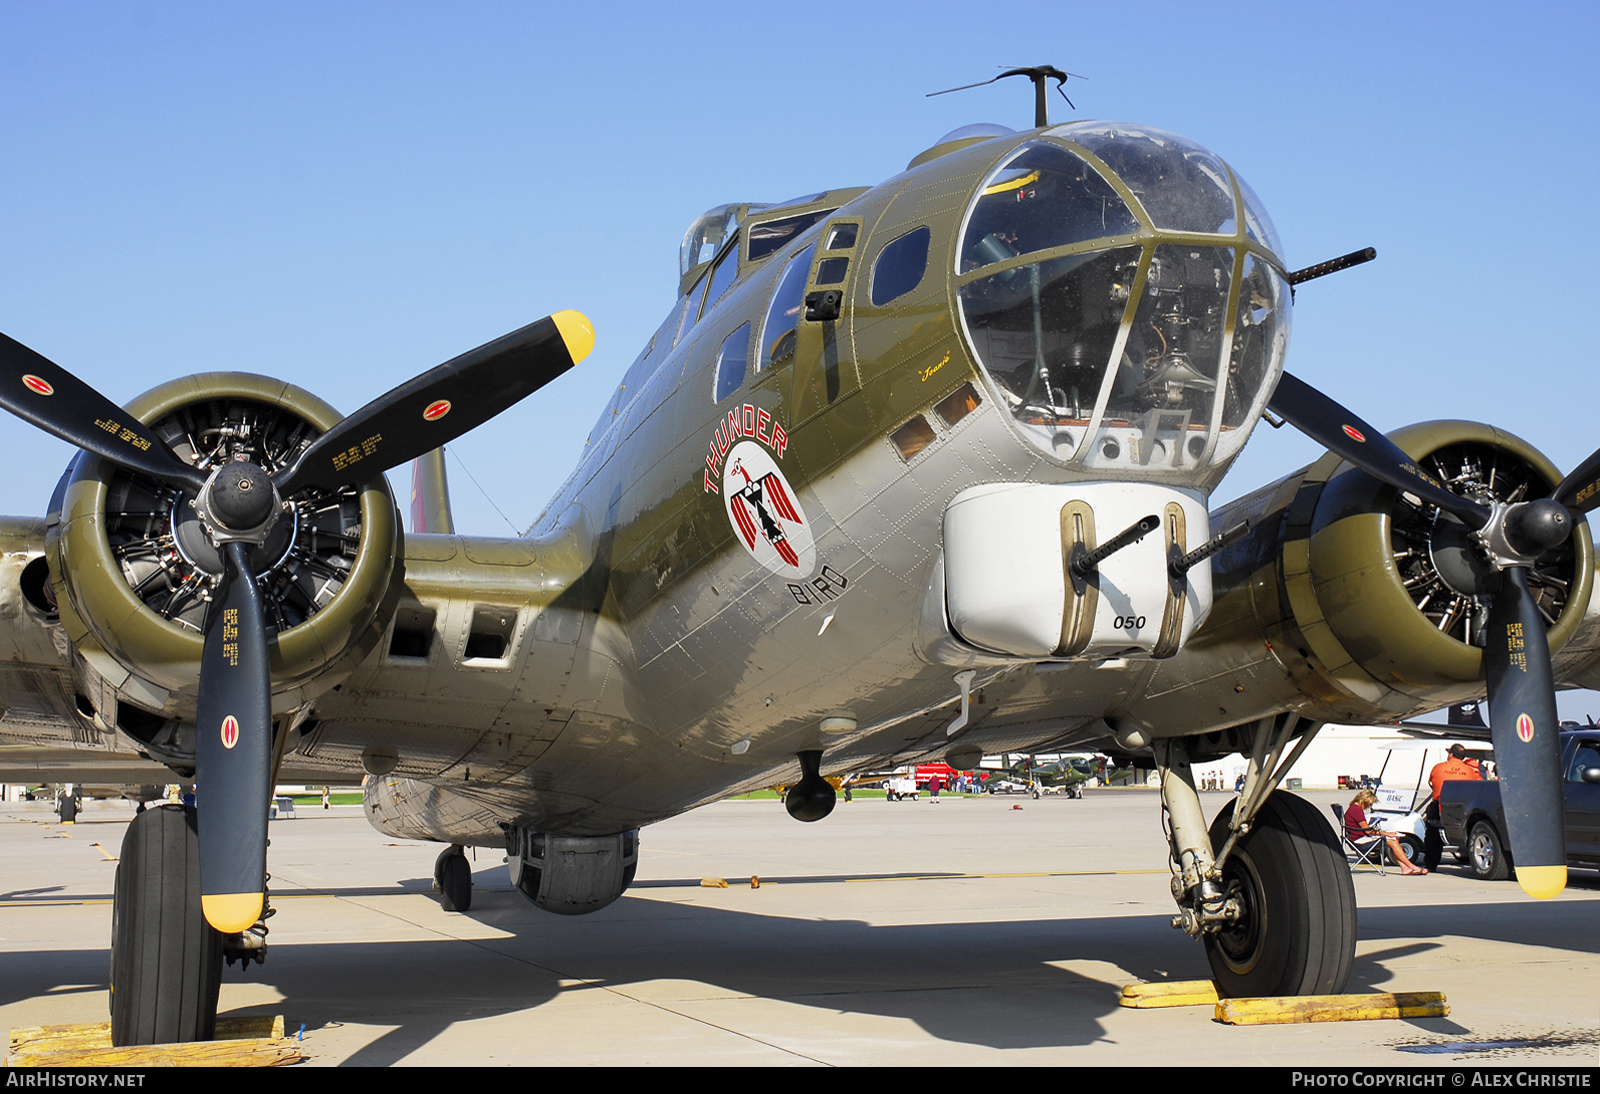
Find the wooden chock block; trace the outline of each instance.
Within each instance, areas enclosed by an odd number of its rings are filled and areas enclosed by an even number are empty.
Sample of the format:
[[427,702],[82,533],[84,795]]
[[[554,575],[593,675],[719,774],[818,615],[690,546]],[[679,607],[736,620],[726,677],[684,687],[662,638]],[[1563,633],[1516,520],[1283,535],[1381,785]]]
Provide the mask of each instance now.
[[1442,992],[1406,992],[1338,995],[1223,999],[1216,1002],[1215,1019],[1227,1024],[1242,1025],[1445,1017],[1451,1012]]
[[1138,983],[1124,985],[1119,1002],[1121,1006],[1145,1009],[1202,1005],[1214,1005],[1218,1003],[1218,995],[1212,980]]

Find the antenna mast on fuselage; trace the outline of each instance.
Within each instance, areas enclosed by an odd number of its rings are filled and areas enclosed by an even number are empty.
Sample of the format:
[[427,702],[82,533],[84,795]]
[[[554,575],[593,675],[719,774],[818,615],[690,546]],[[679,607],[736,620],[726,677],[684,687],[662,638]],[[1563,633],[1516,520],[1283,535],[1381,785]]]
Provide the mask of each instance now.
[[986,85],[1011,76],[1026,76],[1032,81],[1035,91],[1035,128],[1049,126],[1046,89],[1048,80],[1053,79],[1057,81],[1057,90],[1072,109],[1077,109],[1070,99],[1066,96],[1062,86],[1069,77],[1086,78],[1051,66],[1014,67],[990,80],[930,93],[925,98]]

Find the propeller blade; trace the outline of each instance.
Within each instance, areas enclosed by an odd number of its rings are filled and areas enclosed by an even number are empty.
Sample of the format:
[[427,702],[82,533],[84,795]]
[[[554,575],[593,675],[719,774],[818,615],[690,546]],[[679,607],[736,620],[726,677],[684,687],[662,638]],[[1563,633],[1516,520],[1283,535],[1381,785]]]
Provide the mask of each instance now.
[[1577,514],[1583,514],[1600,505],[1600,449],[1593,453],[1562,481],[1552,496],[1556,500]]
[[67,442],[127,468],[197,492],[206,480],[203,474],[178,459],[162,441],[147,431],[145,426],[81,380],[28,347],[0,333],[0,406]]
[[1508,838],[1520,886],[1533,897],[1547,900],[1564,890],[1567,876],[1559,731],[1550,654],[1544,621],[1528,585],[1526,568],[1518,566],[1505,569],[1503,587],[1494,595],[1484,652],[1492,737]]
[[1474,530],[1482,528],[1491,514],[1485,507],[1448,491],[1443,485],[1417,467],[1416,463],[1379,431],[1324,394],[1286,372],[1282,374],[1269,404],[1270,410],[1337,455],[1376,478],[1459,517]]
[[394,389],[349,416],[314,442],[293,468],[276,481],[284,498],[306,487],[335,488],[373,475],[447,444],[547,384],[588,356],[595,339],[589,321],[577,311],[562,311],[459,356]]
[[225,566],[224,579],[207,617],[199,683],[196,771],[203,915],[211,925],[223,934],[241,932],[258,922],[264,903],[267,829],[271,790],[272,734],[270,695],[270,664],[262,599],[249,563],[249,545],[236,541],[222,543]]

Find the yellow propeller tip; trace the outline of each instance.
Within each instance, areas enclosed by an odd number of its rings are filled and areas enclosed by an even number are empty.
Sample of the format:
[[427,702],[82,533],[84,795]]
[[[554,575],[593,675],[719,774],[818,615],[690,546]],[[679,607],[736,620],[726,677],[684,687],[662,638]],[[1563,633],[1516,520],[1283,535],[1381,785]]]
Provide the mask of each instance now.
[[590,354],[594,346],[595,336],[591,322],[586,316],[576,310],[565,310],[554,314],[552,318],[558,329],[574,364],[578,364]]
[[211,926],[220,932],[228,934],[241,932],[253,926],[260,918],[264,901],[262,893],[249,893],[201,895],[203,916]]
[[1567,868],[1564,864],[1556,866],[1518,866],[1516,872],[1519,885],[1529,895],[1537,899],[1550,899],[1560,894],[1567,885]]

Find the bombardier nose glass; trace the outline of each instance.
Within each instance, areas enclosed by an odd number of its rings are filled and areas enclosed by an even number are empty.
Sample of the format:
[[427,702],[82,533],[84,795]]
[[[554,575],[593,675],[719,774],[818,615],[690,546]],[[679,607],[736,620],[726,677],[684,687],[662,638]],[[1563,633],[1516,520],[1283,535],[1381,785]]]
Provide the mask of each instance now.
[[1226,462],[1242,445],[1282,364],[1288,336],[1289,295],[1276,252],[1277,236],[1257,200],[1212,153],[1160,130],[1106,123],[1075,123],[1049,131],[1079,147],[1037,139],[1024,144],[996,167],[974,197],[958,248],[957,295],[972,348],[1029,443],[1058,459],[1156,474]]
[[1158,229],[1234,235],[1237,223],[1234,197],[1226,166],[1214,154],[1177,136],[1157,129],[1114,123],[1087,122],[1060,127],[1052,132],[1074,142],[1100,158],[1133,192]]
[[1084,160],[1056,144],[1035,143],[1023,146],[1017,154],[989,178],[969,216],[960,254],[963,272],[1020,255],[1138,230],[1140,224],[1113,187]]

